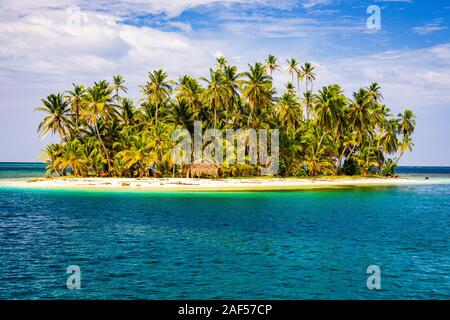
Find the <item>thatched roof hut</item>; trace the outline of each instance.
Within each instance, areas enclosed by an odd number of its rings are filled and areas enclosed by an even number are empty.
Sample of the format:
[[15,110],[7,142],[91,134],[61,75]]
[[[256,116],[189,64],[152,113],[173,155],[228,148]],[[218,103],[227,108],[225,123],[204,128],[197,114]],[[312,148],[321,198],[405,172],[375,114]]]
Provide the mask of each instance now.
[[204,162],[200,163],[194,163],[189,165],[185,167],[185,174],[186,178],[193,177],[191,178],[198,177],[196,178],[206,177],[210,176],[214,178],[221,176],[222,172],[221,168],[218,165],[207,162]]

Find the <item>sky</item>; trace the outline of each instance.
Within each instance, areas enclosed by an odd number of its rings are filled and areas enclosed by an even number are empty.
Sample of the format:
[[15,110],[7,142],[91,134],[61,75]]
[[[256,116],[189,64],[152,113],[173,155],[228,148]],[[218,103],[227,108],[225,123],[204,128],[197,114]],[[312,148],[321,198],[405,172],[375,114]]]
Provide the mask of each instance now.
[[[113,75],[120,74],[126,79],[130,98],[140,99],[139,86],[146,82],[147,72],[161,67],[169,73],[172,81],[185,74],[196,76],[206,75],[218,56],[223,55],[232,63],[242,69],[258,61],[263,62],[269,54],[275,55],[283,68],[287,65],[286,60],[294,56],[302,63],[309,61],[315,65],[317,74],[314,89],[338,82],[348,96],[374,81],[378,82],[383,90],[384,102],[396,114],[409,107],[417,116],[417,124],[414,136],[415,150],[403,158],[400,165],[450,165],[450,149],[447,142],[450,136],[450,3],[446,1],[392,0],[355,1],[337,0],[240,0],[124,0],[0,0],[0,161],[39,161],[40,149],[56,138],[39,139],[36,130],[42,115],[33,111],[47,95],[71,89],[72,83],[89,85],[101,79],[111,80]],[[290,77],[286,69],[274,74],[275,86],[281,90]],[[378,6],[380,19],[374,20],[368,6]],[[380,21],[378,30],[373,28],[373,21]]]

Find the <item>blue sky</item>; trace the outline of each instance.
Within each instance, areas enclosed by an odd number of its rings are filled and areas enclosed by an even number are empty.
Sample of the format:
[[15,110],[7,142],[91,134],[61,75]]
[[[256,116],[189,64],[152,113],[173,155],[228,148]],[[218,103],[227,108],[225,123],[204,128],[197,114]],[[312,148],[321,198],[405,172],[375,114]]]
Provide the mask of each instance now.
[[[348,95],[373,81],[379,82],[384,92],[385,103],[396,113],[410,107],[417,115],[417,129],[414,137],[415,151],[403,159],[402,165],[450,165],[450,150],[447,146],[447,140],[450,135],[450,56],[450,3],[443,1],[386,0],[360,1],[308,0],[304,1],[230,0],[221,1],[205,0],[127,0],[123,1],[53,0],[1,0],[0,5],[0,133],[0,161],[37,161],[42,147],[53,139],[50,137],[43,141],[36,136],[36,129],[41,116],[32,110],[40,104],[40,99],[51,93],[63,91],[71,87],[72,82],[88,84],[100,79],[110,79],[115,74],[122,74],[127,81],[130,98],[139,98],[139,85],[145,81],[146,71],[164,67],[175,81],[181,74],[204,75],[215,62],[215,56],[223,54],[238,67],[244,68],[250,63],[264,60],[269,53],[276,55],[283,66],[288,58],[295,57],[302,62],[310,61],[316,66],[317,74],[316,89],[326,84],[340,83]],[[369,16],[366,11],[369,5],[378,5],[381,11],[381,29],[376,31],[367,29],[366,21]],[[274,75],[276,87],[281,88],[290,77],[285,70]]]

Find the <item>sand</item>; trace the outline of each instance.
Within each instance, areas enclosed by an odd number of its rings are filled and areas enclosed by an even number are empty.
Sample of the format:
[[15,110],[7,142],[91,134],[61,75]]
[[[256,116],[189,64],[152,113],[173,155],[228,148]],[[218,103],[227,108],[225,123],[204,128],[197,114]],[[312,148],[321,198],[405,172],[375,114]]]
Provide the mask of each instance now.
[[418,184],[430,184],[434,181],[421,179],[403,178],[359,177],[340,177],[336,178],[243,178],[235,179],[231,178],[221,179],[166,178],[58,178],[48,179],[12,180],[5,181],[1,184],[12,187],[27,188],[50,188],[69,189],[73,188],[84,189],[114,189],[127,190],[182,191],[248,191],[289,190],[317,188],[357,186],[384,186]]

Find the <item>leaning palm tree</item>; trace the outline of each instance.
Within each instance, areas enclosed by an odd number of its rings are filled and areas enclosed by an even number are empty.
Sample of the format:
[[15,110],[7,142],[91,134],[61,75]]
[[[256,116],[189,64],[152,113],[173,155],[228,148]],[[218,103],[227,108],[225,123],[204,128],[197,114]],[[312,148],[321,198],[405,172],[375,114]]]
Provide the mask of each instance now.
[[249,65],[251,71],[243,73],[246,79],[241,81],[242,93],[242,99],[248,102],[250,109],[250,113],[248,118],[247,125],[249,126],[251,121],[252,115],[256,107],[258,107],[262,109],[266,108],[270,105],[272,98],[272,83],[271,78],[267,76],[261,63],[257,63],[253,66]]
[[60,176],[61,174],[61,170],[60,166],[62,151],[62,146],[59,144],[49,144],[51,145],[47,145],[44,149],[41,150],[45,152],[43,155],[39,156],[44,159],[44,163],[46,163],[46,176],[48,177],[52,177],[53,175]]
[[217,116],[217,110],[222,108],[225,104],[224,99],[227,95],[227,89],[225,85],[224,76],[220,70],[215,71],[210,68],[210,78],[201,77],[200,79],[205,82],[206,82],[207,86],[203,92],[201,97],[204,102],[214,111],[214,128],[216,128]]
[[154,105],[156,109],[155,116],[155,124],[159,123],[158,122],[158,111],[160,107],[169,97],[172,91],[172,81],[168,81],[168,74],[161,69],[159,69],[148,73],[150,80],[146,85],[142,87],[142,91],[146,97],[148,104]]
[[67,141],[68,137],[67,128],[69,124],[68,118],[69,112],[69,102],[64,98],[63,94],[59,93],[49,95],[46,99],[42,99],[43,106],[41,106],[35,109],[37,111],[41,111],[47,114],[39,125],[38,129],[39,135],[43,138],[50,132],[54,134],[58,133],[63,140]]
[[277,63],[277,59],[274,55],[270,54],[269,55],[266,61],[265,67],[267,72],[269,72],[269,73],[271,77],[273,76],[273,72],[277,70],[280,70],[280,66]]
[[411,136],[406,135],[402,137],[402,139],[399,144],[399,154],[395,160],[392,163],[390,167],[395,168],[400,160],[403,156],[406,151],[412,152],[414,145]]

